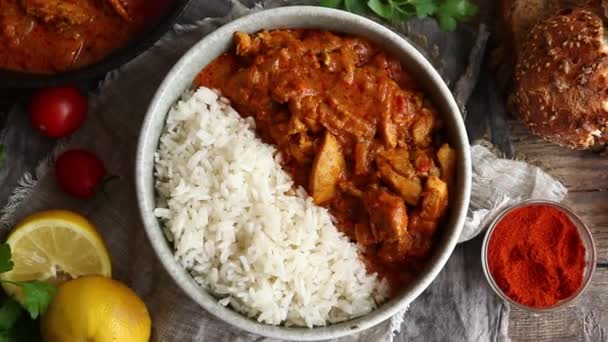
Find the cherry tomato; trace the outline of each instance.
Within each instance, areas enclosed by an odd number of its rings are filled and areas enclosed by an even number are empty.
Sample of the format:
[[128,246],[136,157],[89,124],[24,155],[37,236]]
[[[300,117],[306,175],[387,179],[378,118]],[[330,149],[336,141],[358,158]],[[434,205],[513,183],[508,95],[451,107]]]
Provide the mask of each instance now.
[[77,130],[83,123],[85,119],[88,105],[86,97],[82,94],[78,88],[71,86],[61,86],[44,89],[39,91],[31,98],[30,108],[31,120],[35,127],[45,135],[52,138],[58,138],[66,136]]
[[75,197],[82,198],[87,198],[91,197],[104,179],[106,175],[106,171],[102,161],[93,154],[84,150],[69,150],[60,155],[56,162],[55,169],[55,175],[58,183],[65,192]]

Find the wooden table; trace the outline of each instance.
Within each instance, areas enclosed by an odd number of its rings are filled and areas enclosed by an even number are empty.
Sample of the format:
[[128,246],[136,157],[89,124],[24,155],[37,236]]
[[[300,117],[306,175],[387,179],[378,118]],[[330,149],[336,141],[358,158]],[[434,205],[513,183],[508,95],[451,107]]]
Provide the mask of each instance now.
[[[598,258],[597,268],[592,283],[579,300],[565,309],[552,313],[538,316],[515,309],[511,309],[509,330],[509,334],[513,341],[608,341],[608,157],[588,152],[572,151],[546,143],[530,135],[525,127],[520,123],[511,119],[508,123],[515,156],[524,156],[528,161],[540,165],[552,174],[562,180],[569,190],[566,203],[574,209],[590,227],[594,235]],[[20,116],[8,117],[8,105],[17,102],[27,95],[21,92],[5,92],[0,97],[0,122],[7,125],[5,132],[0,138],[0,142],[5,144],[7,162],[0,172],[0,207],[4,206],[22,174],[27,171],[34,172],[35,166],[52,148],[55,142],[41,137],[30,126],[26,117]],[[213,7],[212,14],[222,14],[225,8]]]
[[522,154],[529,161],[540,165],[563,182],[569,190],[565,203],[579,214],[592,231],[597,251],[598,263],[591,284],[577,301],[563,310],[540,316],[527,313],[521,310],[512,309],[510,319],[509,335],[516,341],[608,341],[608,156],[580,151],[573,151],[550,144],[530,135],[524,125],[516,121],[510,121],[515,154]]

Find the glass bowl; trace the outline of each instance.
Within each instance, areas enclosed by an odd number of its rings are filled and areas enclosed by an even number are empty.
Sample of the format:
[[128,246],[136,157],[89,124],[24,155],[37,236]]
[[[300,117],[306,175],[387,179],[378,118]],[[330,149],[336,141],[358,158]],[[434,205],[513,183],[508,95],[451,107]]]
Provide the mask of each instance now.
[[[566,206],[557,202],[544,200],[528,200],[515,205],[511,206],[500,212],[490,225],[487,231],[483,242],[482,251],[482,267],[487,280],[494,292],[506,302],[516,307],[530,312],[539,313],[555,311],[567,305],[575,300],[584,290],[590,282],[596,266],[596,252],[591,232],[581,219],[572,210]],[[568,216],[568,217],[577,228],[583,244],[586,248],[585,259],[586,266],[584,270],[582,285],[577,291],[567,298],[561,300],[552,306],[539,308],[527,306],[512,299],[505,294],[495,281],[489,269],[487,254],[489,242],[494,231],[497,225],[503,218],[507,214],[513,210],[530,205],[547,205],[556,208]]]

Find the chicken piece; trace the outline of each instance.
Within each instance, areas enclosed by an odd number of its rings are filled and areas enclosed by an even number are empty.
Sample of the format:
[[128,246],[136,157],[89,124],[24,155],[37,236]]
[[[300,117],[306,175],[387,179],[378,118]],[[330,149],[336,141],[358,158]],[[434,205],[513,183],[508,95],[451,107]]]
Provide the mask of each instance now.
[[236,54],[239,56],[243,56],[247,55],[250,50],[252,50],[252,40],[250,35],[246,33],[238,31],[240,32],[234,32],[234,37],[236,48]]
[[415,171],[409,158],[409,153],[407,149],[401,148],[396,149],[386,150],[379,153],[376,159],[382,158],[388,162],[395,171],[401,175],[409,178],[415,176]]
[[435,118],[432,112],[427,109],[423,109],[422,114],[412,125],[411,130],[411,134],[414,144],[421,147],[426,147],[430,145],[432,141],[432,137],[431,135],[435,126]]
[[309,117],[304,117],[303,120],[304,122],[311,131],[312,133],[316,133],[322,130],[323,128],[319,121],[318,122],[315,118]]
[[410,153],[410,158],[414,167],[415,173],[418,177],[440,176],[440,171],[435,164],[434,159],[433,153],[434,153],[432,149],[427,149],[423,150],[418,148]]
[[[382,243],[378,253],[379,258],[386,262],[391,263],[404,260],[408,253],[411,243],[411,238],[408,232],[408,221],[407,212],[403,200],[382,190],[373,190],[367,194],[366,204],[370,220],[371,233],[374,238],[375,243]],[[362,238],[368,238],[362,230]]]
[[431,237],[437,226],[437,222],[420,220],[418,214],[414,213],[410,216],[410,224],[408,227],[408,231],[410,235],[410,245],[408,246],[407,255],[409,257],[423,259],[427,259],[432,249],[433,240]]
[[354,155],[355,160],[354,171],[356,175],[365,175],[369,174],[370,170],[370,161],[369,157],[370,147],[370,142],[367,140],[361,142],[357,142],[355,146]]
[[408,233],[407,238],[401,241],[385,242],[383,243],[378,252],[378,257],[385,262],[390,263],[402,262],[409,254],[409,250],[412,243]]
[[306,125],[295,115],[290,116],[286,133],[289,137],[289,152],[297,161],[300,165],[308,163],[311,161],[314,155],[314,142],[308,134]]
[[420,217],[424,220],[430,220],[437,221],[444,215],[448,202],[448,191],[447,184],[439,178],[434,176],[429,176],[425,184],[425,188],[421,204],[421,210]]
[[448,144],[443,144],[437,152],[437,159],[439,163],[441,172],[441,179],[448,184],[447,185],[448,191],[454,188],[452,186],[455,176],[456,158],[456,154],[455,150],[451,148]]
[[[415,241],[427,239],[433,235],[436,231],[440,220],[445,213],[448,203],[448,191],[447,184],[439,178],[435,176],[429,176],[425,184],[425,188],[422,197],[421,205],[411,214],[408,228]],[[426,245],[417,246],[421,243],[415,243],[416,248],[412,247],[412,254],[417,248],[421,249],[421,253],[426,253],[428,249]]]
[[292,98],[288,103],[288,107],[293,116],[298,118],[309,130],[312,133],[317,133],[321,131],[323,127],[319,121],[318,117],[319,113],[319,106],[324,105],[319,99],[317,96],[305,96],[307,97]]
[[269,127],[268,131],[269,135],[278,145],[282,145],[287,143],[288,141],[289,136],[287,135],[288,127],[288,123],[280,123],[278,122],[273,125]]
[[91,21],[95,15],[95,9],[91,5],[84,1],[70,2],[59,0],[21,0],[21,4],[27,14],[36,18],[46,23],[50,23],[59,27],[67,25],[80,25]]
[[[378,83],[369,85],[367,86],[375,88],[381,101],[381,103],[377,109],[380,113],[377,123],[377,129],[386,149],[391,149],[396,147],[398,138],[397,127],[393,115],[396,110],[393,105],[394,93],[391,89],[394,83],[385,78],[381,78]],[[379,59],[377,57],[375,61],[384,64]],[[385,69],[386,65],[382,65],[381,68]],[[383,70],[382,73],[387,72]]]
[[345,132],[361,140],[367,140],[372,138],[376,134],[375,125],[365,119],[350,112],[347,107],[340,104],[334,97],[328,100],[331,102],[332,106],[326,107],[322,105],[318,107],[320,111],[320,119],[324,126],[333,131],[340,131]]
[[437,228],[438,224],[438,220],[426,220],[421,218],[419,209],[410,215],[409,219],[410,219],[408,228],[412,235],[415,237],[419,236],[428,238],[434,234]]
[[121,18],[128,22],[132,21],[130,14],[129,14],[125,4],[120,0],[105,0]]
[[422,191],[422,187],[418,178],[408,178],[403,176],[398,173],[386,162],[378,162],[378,168],[381,178],[404,199],[406,203],[414,206],[418,204]]
[[364,246],[372,245],[378,243],[378,241],[374,236],[371,231],[369,226],[366,224],[361,223],[357,223],[356,225],[355,223],[355,236],[356,242]]
[[307,130],[307,128],[305,124],[299,119],[297,115],[291,115],[290,119],[289,120],[288,132],[286,132],[290,135],[299,133],[308,131]]
[[324,139],[318,152],[314,159],[309,182],[309,191],[316,204],[322,204],[327,202],[335,196],[338,182],[345,171],[345,161],[338,142],[334,136],[330,132],[326,132]]
[[365,193],[365,202],[370,221],[370,227],[373,235],[377,241],[392,242],[405,242],[408,238],[407,230],[408,222],[408,218],[405,205],[403,201],[400,197],[391,194],[383,190],[375,189]]
[[339,182],[339,187],[341,191],[353,197],[359,198],[363,198],[364,194],[361,190],[356,187],[351,181],[345,180],[347,181],[343,181]]
[[379,124],[379,131],[384,142],[385,147],[389,149],[396,147],[397,143],[397,126],[392,120],[390,116],[390,112],[385,112],[380,119]]
[[302,133],[296,135],[298,136],[292,136],[293,140],[289,145],[289,151],[291,155],[295,158],[299,165],[307,164],[311,161],[314,155],[315,149],[315,145],[313,140],[304,132]]
[[263,30],[252,35],[250,35],[244,32],[235,32],[234,37],[236,48],[236,52],[237,56],[247,56],[254,55],[258,53],[262,47],[263,43],[272,39],[271,35],[267,30]]

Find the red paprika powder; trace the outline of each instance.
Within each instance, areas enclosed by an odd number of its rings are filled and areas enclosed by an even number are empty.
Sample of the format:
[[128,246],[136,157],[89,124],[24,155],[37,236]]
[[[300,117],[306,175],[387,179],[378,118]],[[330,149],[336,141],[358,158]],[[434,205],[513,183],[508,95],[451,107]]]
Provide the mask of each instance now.
[[585,268],[585,259],[586,251],[577,228],[565,213],[553,206],[532,204],[511,211],[500,220],[491,235],[487,251],[488,264],[491,275],[497,284],[508,297],[524,305],[539,308],[551,306],[575,293],[581,287]]

